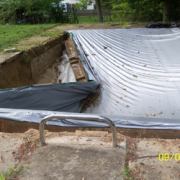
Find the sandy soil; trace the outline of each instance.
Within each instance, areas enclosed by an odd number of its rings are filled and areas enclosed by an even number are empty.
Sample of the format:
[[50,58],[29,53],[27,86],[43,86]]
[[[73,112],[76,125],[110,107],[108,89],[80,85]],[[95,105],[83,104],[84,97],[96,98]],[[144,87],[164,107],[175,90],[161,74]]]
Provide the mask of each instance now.
[[[69,30],[76,30],[85,29],[83,30],[90,29],[117,29],[121,28],[119,29],[125,28],[125,26],[120,24],[84,24],[86,25],[81,24],[80,26],[85,26],[83,27],[78,27],[78,25],[74,25],[66,24],[68,25],[57,26],[47,31],[60,30],[64,31]],[[128,26],[128,29],[136,28],[143,28],[146,27],[144,26],[148,24],[144,23],[132,23],[130,28]]]

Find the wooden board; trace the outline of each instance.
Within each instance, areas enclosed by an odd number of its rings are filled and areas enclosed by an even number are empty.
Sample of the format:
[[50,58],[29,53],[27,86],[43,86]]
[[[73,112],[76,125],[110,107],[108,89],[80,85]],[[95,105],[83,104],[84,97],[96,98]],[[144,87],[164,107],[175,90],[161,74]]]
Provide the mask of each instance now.
[[70,60],[70,63],[72,68],[77,82],[87,82],[88,80],[88,79],[86,75],[85,71],[80,60],[76,49],[73,41],[70,35],[67,40],[65,42],[65,46],[69,60]]
[[85,73],[83,70],[83,69],[82,65],[78,62],[79,63],[75,63],[71,64],[73,71],[75,75],[76,80],[79,81],[84,81],[82,82],[87,81]]
[[74,43],[70,37],[67,37],[69,38],[65,41],[65,45],[67,53],[67,54],[70,60],[74,59],[78,59],[78,55],[74,45]]

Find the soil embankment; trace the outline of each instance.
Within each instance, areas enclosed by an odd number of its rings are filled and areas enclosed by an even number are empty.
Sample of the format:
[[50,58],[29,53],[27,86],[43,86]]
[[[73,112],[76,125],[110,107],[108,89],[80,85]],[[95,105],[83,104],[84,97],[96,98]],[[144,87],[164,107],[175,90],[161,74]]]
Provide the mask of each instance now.
[[[0,89],[4,89],[11,88],[28,86],[29,85],[34,84],[38,81],[38,77],[42,74],[45,73],[48,68],[52,66],[52,65],[61,55],[64,48],[64,41],[66,38],[66,34],[62,34],[55,38],[53,38],[49,41],[35,47],[34,47],[27,51],[22,52],[11,58],[4,61],[0,64]],[[46,80],[43,82],[48,83]]]

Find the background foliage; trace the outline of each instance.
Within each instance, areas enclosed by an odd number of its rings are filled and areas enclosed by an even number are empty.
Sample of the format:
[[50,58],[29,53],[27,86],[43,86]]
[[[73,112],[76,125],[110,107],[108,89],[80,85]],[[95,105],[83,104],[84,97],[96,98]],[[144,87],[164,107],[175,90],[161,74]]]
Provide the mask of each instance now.
[[87,6],[93,4],[88,0],[79,0],[79,3],[76,3],[75,6],[78,10],[83,10],[87,9]]
[[64,6],[63,5],[59,5],[60,0],[1,0],[0,5],[0,19],[2,22],[5,21],[17,23],[20,18],[19,14],[23,14],[23,22],[27,21],[32,24],[35,24],[41,22],[51,22],[55,23],[60,22],[69,22],[69,17],[63,15]]
[[[113,18],[117,19],[119,18],[120,19],[124,18],[126,20],[133,21],[137,21],[148,22],[146,21],[155,22],[162,21],[163,19],[163,13],[165,5],[166,0],[112,0],[112,7],[115,11],[113,15]],[[170,0],[169,8],[170,12],[169,17],[169,21],[180,21],[180,1],[176,0]]]

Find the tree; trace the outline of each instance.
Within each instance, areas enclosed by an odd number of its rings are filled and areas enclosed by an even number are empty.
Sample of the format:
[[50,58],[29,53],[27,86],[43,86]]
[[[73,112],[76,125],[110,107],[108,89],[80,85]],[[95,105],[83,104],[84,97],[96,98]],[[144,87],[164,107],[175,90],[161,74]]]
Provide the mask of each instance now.
[[111,17],[110,10],[112,10],[112,0],[101,0],[101,9],[104,10],[102,9],[107,10],[108,10],[109,15],[110,19],[110,21],[112,21]]
[[116,10],[114,14],[115,17],[127,17],[132,19],[130,20],[145,21],[162,21],[162,17],[164,22],[167,21],[177,21],[179,17],[180,12],[179,9],[180,5],[180,1],[178,0],[113,0],[112,4],[114,9]]
[[55,22],[62,22],[63,20],[63,11],[64,7],[61,5],[60,4],[60,0],[1,0],[0,5],[0,17],[1,17],[0,21],[5,21],[5,20],[17,22],[17,10],[24,9],[25,13],[24,16],[29,16],[34,22],[35,24],[35,19],[39,18],[45,15],[46,13],[48,16],[50,21]]
[[75,6],[78,10],[83,10],[87,9],[87,6],[92,4],[92,2],[87,0],[79,0],[79,3],[76,3]]
[[[80,0],[80,2],[75,4],[75,7],[80,10],[83,10],[87,8],[87,5],[92,5],[90,4],[92,3],[87,0]],[[98,19],[101,23],[103,20],[103,18],[101,8],[101,4],[100,0],[95,0],[96,4],[97,11],[98,17]]]
[[169,21],[179,21],[180,19],[179,20],[180,10],[179,12],[180,8],[180,1],[178,0],[171,0],[167,1],[169,0],[165,0],[163,1],[164,5],[163,18],[163,19],[164,22]]
[[98,17],[98,19],[101,23],[103,20],[103,18],[101,8],[101,4],[100,0],[95,0],[96,4],[97,11]]

